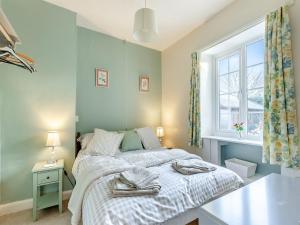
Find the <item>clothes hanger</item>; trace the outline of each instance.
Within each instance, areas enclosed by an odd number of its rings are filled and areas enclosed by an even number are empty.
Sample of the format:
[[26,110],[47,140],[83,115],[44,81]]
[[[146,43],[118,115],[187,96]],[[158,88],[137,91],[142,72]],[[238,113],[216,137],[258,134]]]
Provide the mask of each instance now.
[[0,62],[8,63],[14,65],[24,68],[30,71],[31,73],[35,71],[34,65],[34,61],[29,57],[23,54],[17,53],[15,51],[16,44],[20,44],[21,42],[16,32],[10,23],[8,19],[0,7]]
[[16,54],[14,50],[9,47],[2,47],[1,46],[0,51],[4,53],[0,53],[0,61],[23,67],[23,68],[28,69],[31,73],[35,71],[34,67],[30,65],[25,61],[27,61],[31,64],[33,64],[33,60],[30,58],[22,54],[18,53]]
[[0,57],[4,57],[10,54],[6,52],[5,53],[1,53],[0,56]]
[[16,53],[18,56],[24,59],[31,64],[34,64],[34,60],[28,56],[22,53]]

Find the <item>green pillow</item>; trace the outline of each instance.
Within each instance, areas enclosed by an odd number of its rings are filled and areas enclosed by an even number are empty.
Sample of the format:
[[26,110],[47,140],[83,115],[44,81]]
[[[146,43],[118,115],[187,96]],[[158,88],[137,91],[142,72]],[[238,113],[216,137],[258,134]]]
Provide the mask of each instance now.
[[135,150],[138,150],[143,149],[143,148],[140,137],[138,135],[134,130],[129,130],[131,131],[125,131],[124,133],[124,137],[121,145],[121,149],[119,149],[123,152]]

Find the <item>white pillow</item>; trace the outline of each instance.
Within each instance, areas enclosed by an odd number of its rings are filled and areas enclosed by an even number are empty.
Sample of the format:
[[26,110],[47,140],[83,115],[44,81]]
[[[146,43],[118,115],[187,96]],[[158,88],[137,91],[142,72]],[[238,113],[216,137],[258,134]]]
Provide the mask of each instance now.
[[112,156],[115,155],[118,150],[124,135],[123,133],[111,132],[99,129],[95,129],[94,135],[87,147],[87,151],[88,153],[93,155],[94,154],[99,155],[97,154],[104,155],[108,155]]
[[81,144],[81,148],[82,150],[86,149],[88,145],[92,139],[94,135],[94,133],[87,133],[82,135],[81,135],[78,140]]
[[152,149],[161,148],[160,142],[159,140],[153,131],[150,127],[144,127],[146,128],[141,128],[135,129],[137,133],[140,137],[142,141],[143,145],[145,149]]

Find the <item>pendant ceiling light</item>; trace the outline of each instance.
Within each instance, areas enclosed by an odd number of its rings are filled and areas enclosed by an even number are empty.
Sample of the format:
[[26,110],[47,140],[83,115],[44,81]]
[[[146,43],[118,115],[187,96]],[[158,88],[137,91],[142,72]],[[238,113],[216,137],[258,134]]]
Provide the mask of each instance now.
[[155,40],[158,35],[157,22],[156,24],[155,11],[149,8],[146,8],[146,0],[145,1],[145,8],[140,9],[135,13],[134,28],[133,36],[135,40],[142,42],[150,42],[154,40]]

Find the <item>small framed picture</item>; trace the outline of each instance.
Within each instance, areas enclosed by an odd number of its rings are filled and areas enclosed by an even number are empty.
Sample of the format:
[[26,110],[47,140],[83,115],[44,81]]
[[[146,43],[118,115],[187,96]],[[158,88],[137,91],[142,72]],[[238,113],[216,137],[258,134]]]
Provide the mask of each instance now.
[[139,84],[139,88],[141,92],[148,92],[150,89],[150,85],[149,76],[145,75],[141,75],[140,77]]
[[101,87],[108,88],[109,86],[109,72],[107,70],[96,68],[96,87]]

